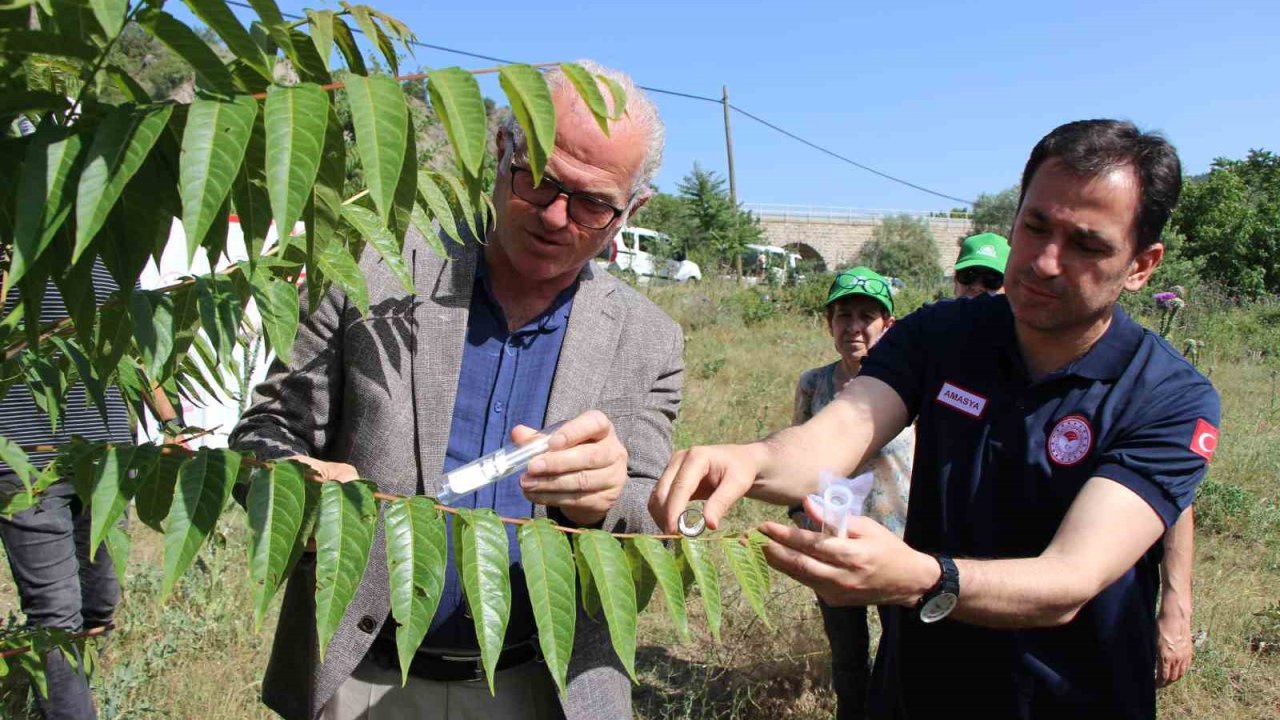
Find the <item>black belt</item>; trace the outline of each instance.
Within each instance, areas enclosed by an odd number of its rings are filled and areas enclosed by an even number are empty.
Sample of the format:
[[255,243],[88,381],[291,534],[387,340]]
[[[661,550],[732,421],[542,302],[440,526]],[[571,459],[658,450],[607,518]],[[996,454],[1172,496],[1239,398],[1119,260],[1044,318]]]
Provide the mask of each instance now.
[[[483,662],[479,654],[441,652],[419,649],[410,662],[408,674],[423,679],[439,682],[473,682],[485,679]],[[504,648],[497,661],[496,670],[500,671],[521,665],[541,658],[536,636],[527,641]],[[386,668],[400,671],[400,665],[394,641],[377,637],[370,649],[370,655],[375,662]]]

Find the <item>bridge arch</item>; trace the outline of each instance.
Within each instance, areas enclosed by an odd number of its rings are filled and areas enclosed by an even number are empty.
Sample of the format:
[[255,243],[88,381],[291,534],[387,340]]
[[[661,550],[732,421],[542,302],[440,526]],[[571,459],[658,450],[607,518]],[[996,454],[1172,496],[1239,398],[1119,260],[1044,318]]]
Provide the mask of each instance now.
[[944,213],[909,211],[894,211],[756,204],[747,203],[743,206],[759,219],[767,243],[783,248],[794,247],[804,258],[809,251],[818,255],[827,269],[854,262],[864,244],[871,240],[874,229],[885,217],[905,214],[925,220],[929,224],[938,252],[938,259],[946,274],[952,273],[960,242],[972,233],[972,217]]

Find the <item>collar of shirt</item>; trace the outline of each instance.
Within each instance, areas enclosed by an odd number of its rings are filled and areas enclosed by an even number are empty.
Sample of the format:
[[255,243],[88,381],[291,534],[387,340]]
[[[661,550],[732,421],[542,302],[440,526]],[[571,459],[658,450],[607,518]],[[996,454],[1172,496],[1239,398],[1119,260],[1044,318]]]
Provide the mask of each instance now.
[[[1048,374],[1033,384],[1038,384],[1060,378],[1074,376],[1094,380],[1113,380],[1120,377],[1132,360],[1143,338],[1143,328],[1116,304],[1109,327],[1086,353],[1062,368]],[[1019,370],[1024,378],[1029,377],[1018,343],[1012,310],[1006,296],[999,296],[998,300],[1001,304],[999,322],[1004,326],[999,330],[1000,344],[1014,367]]]
[[[511,333],[511,335],[534,332],[544,333],[553,332],[558,329],[567,321],[571,306],[570,301],[574,296],[580,283],[576,279],[571,285],[559,293],[546,310],[520,328]],[[480,293],[485,302],[489,304],[496,317],[500,319],[503,327],[506,327],[505,313],[497,300],[492,287],[492,279],[483,255],[476,264],[476,292]]]

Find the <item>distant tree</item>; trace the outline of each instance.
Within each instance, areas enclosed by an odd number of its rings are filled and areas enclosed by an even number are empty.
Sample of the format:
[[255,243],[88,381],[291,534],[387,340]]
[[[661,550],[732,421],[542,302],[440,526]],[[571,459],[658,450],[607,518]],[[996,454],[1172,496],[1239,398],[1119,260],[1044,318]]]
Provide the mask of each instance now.
[[1186,182],[1172,225],[1186,238],[1184,255],[1188,258],[1201,260],[1200,272],[1204,278],[1219,283],[1233,293],[1248,297],[1280,293],[1280,156],[1264,150],[1251,150],[1245,160],[1216,159],[1207,177]]
[[941,277],[943,271],[938,256],[938,250],[927,221],[906,215],[886,217],[874,230],[872,240],[864,245],[857,257],[856,264],[866,266],[884,275],[918,280],[931,281]]
[[691,223],[686,202],[682,198],[666,193],[659,192],[656,187],[652,187],[653,194],[645,205],[629,222],[630,225],[654,230],[670,235],[678,243],[691,236]]
[[699,264],[726,267],[732,266],[747,244],[763,242],[763,230],[758,221],[751,213],[734,206],[729,197],[725,180],[713,171],[704,170],[695,162],[693,169],[678,185],[679,197],[684,202],[688,223],[685,237],[679,238],[687,255]]
[[1016,185],[993,194],[981,193],[973,206],[973,217],[974,233],[993,232],[1007,237],[1010,233],[1017,210],[1020,188]]

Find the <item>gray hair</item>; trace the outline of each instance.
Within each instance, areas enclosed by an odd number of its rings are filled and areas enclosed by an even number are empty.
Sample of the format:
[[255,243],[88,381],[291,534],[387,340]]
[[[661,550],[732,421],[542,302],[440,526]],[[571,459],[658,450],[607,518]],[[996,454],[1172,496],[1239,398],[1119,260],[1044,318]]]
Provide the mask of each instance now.
[[[665,140],[665,127],[654,104],[629,76],[617,70],[603,66],[591,59],[580,59],[575,62],[594,76],[602,75],[616,82],[624,91],[626,98],[626,117],[644,132],[647,145],[645,156],[639,175],[630,192],[633,198],[627,209],[628,214],[637,197],[648,187],[660,168]],[[503,130],[522,154],[527,147],[525,137],[513,113],[505,113],[502,124]],[[552,94],[565,89],[576,92],[569,78],[558,66],[544,73],[547,84]],[[612,110],[612,96],[606,85],[598,80],[597,84]]]

